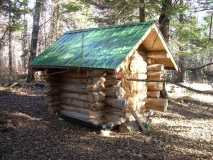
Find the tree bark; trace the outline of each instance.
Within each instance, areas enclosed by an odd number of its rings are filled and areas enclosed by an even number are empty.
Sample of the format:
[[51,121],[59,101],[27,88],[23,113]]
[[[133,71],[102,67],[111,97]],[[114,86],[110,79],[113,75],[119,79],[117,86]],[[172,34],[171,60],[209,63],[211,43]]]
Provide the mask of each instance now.
[[183,82],[185,78],[185,70],[184,63],[184,59],[183,55],[179,55],[179,61],[178,59],[179,65],[179,71],[177,73],[177,77],[176,82]]
[[52,17],[53,17],[51,21],[50,28],[49,40],[49,44],[51,43],[57,38],[58,34],[59,17],[59,0],[52,0],[53,6]]
[[169,24],[170,22],[169,17],[169,13],[168,15],[169,10],[172,5],[172,0],[163,0],[162,2],[161,13],[159,19],[160,30],[162,33],[164,37],[167,42],[169,41]]
[[140,22],[145,22],[146,18],[145,17],[145,1],[144,0],[140,0],[139,14],[139,18]]
[[[178,63],[179,61],[179,66],[180,70],[177,74],[177,80],[175,81],[179,82],[183,82],[185,78],[185,74],[184,61],[184,56],[183,55],[179,55],[179,59]],[[182,25],[184,22],[184,18],[182,12],[179,16],[179,21]],[[179,50],[180,52],[184,50],[183,49],[180,45]],[[181,5],[183,5],[183,0],[180,0]]]
[[37,49],[37,45],[38,39],[39,29],[40,15],[43,2],[43,0],[36,0],[35,9],[33,17],[33,27],[32,31],[31,44],[30,55],[28,65],[28,73],[27,82],[32,82],[30,81],[34,80],[34,74],[31,64],[33,60],[36,56]]

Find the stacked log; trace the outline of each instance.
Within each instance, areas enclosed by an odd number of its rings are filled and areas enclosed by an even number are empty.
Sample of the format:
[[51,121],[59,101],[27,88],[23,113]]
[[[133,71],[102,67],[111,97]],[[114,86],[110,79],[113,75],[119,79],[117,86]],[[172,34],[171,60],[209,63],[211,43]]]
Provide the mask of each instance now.
[[142,113],[140,113],[141,109],[145,107],[145,102],[147,94],[147,89],[146,82],[132,81],[128,79],[146,79],[147,77],[147,73],[146,75],[147,69],[147,64],[143,55],[137,51],[127,59],[121,64],[120,70],[116,71],[119,73],[121,72],[123,76],[121,82],[121,86],[124,91],[124,99],[126,100],[127,106],[125,110],[124,109],[125,114],[126,124],[127,126],[133,122],[131,121],[138,121],[138,115]]
[[115,75],[112,71],[107,74],[99,71],[96,75],[93,71],[84,72],[78,73],[73,71],[71,72],[64,73],[59,76],[50,76],[49,81],[48,81],[51,88],[48,93],[51,100],[51,104],[50,102],[52,108],[57,108],[57,111],[66,116],[90,123],[96,125],[109,124],[114,126],[119,125],[125,122],[126,120],[125,116],[127,107],[126,92],[122,80],[117,80]]
[[[145,82],[135,81],[131,81],[130,84],[132,89],[132,93],[130,97],[129,98],[129,104],[130,104],[132,109],[137,113],[140,114],[140,111],[144,108],[146,97],[147,99],[147,86]],[[130,62],[130,66],[137,66],[134,68],[130,68],[131,73],[130,76],[134,79],[147,79],[147,63],[145,57],[145,53],[141,52],[136,52]]]
[[[132,130],[143,130],[143,118],[142,120],[143,114],[144,113],[140,111],[143,111],[145,107],[145,101],[147,97],[147,86],[145,81],[127,81],[125,85],[129,87],[126,87],[129,94],[127,94],[128,98],[128,111],[126,115],[127,119],[127,121],[126,125],[128,129]],[[141,53],[137,52],[130,58],[129,66],[130,65],[129,69],[129,74],[127,74],[130,79],[147,79],[147,65],[146,58],[145,54],[140,52]],[[128,66],[126,69],[128,73]],[[136,125],[131,125],[135,123]],[[136,67],[131,67],[131,66],[135,66]]]
[[[57,97],[60,97],[60,99],[55,99],[55,101],[59,102],[60,109],[60,113],[71,118],[73,118],[89,123],[91,123],[95,125],[99,125],[103,123],[104,123],[104,111],[103,113],[104,108],[105,94],[105,73],[101,71],[70,71],[72,72],[67,72],[60,75],[60,81],[56,81],[56,79],[54,83],[53,81],[50,82],[51,86],[57,90]],[[58,76],[53,76],[56,77]]]
[[166,51],[150,51],[148,52],[147,53],[147,61],[149,65],[156,64],[163,64],[168,66],[168,65],[170,66],[171,65],[171,61],[169,56]]
[[[147,84],[148,90],[147,95],[148,97],[146,101],[146,105],[145,105],[147,110],[151,110],[149,109],[161,111],[166,111],[168,104],[168,100],[164,98],[161,97],[161,92],[163,89],[163,82],[160,82],[164,80],[164,72],[165,74],[164,65],[162,64],[150,64],[149,66],[148,64],[147,70],[148,80]],[[154,55],[152,54],[149,57]]]
[[60,107],[60,90],[59,88],[55,88],[55,84],[58,83],[60,83],[60,79],[51,77],[52,76],[48,76],[46,80],[48,83],[46,94],[46,98],[47,102],[48,111],[50,114],[54,114],[59,112],[61,108]]
[[106,120],[106,124],[112,126],[119,125],[125,122],[125,110],[127,106],[127,102],[125,98],[125,91],[123,87],[122,88],[122,84],[121,80],[117,80],[113,74],[110,74],[106,76],[106,85],[105,83],[106,89],[105,91],[106,95],[105,104],[105,109],[104,111]]

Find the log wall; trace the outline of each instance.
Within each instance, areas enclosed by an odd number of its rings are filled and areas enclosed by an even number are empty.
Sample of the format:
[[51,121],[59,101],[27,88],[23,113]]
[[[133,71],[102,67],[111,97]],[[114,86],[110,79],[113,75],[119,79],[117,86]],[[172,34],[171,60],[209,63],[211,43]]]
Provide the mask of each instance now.
[[135,120],[136,117],[133,115],[140,115],[141,111],[145,108],[145,103],[147,96],[147,87],[146,82],[132,81],[127,80],[130,79],[147,79],[147,65],[145,53],[137,51],[135,51],[135,52],[132,56],[128,58],[122,63],[119,71],[117,72],[122,72],[123,77],[121,83],[121,85],[124,91],[124,98],[126,101],[128,107],[127,108],[125,112],[125,114],[126,120],[130,122],[130,121]]
[[[161,52],[148,52],[147,55],[148,58],[147,63],[148,61],[147,74],[148,78],[146,79],[148,80],[147,85],[148,89],[147,96],[149,98],[147,98],[145,106],[146,110],[150,110],[165,111],[167,110],[168,102],[168,101],[165,96],[164,98],[161,93],[164,89],[164,85],[163,82],[158,82],[160,81],[164,81],[165,70],[163,64],[161,64],[161,61],[157,61],[161,58],[165,58],[166,54]],[[150,58],[154,58],[153,57],[158,60],[155,61],[150,61]]]
[[125,97],[125,91],[123,87],[122,86],[122,82],[121,80],[117,80],[115,74],[113,73],[109,74],[108,74],[106,78],[106,85],[105,83],[106,90],[105,108],[105,116],[107,121],[106,124],[109,125],[113,126],[115,125],[119,125],[124,122],[125,122],[125,110],[127,106],[126,100]]
[[[132,113],[133,110],[135,115],[139,115],[146,110],[154,109],[153,110],[165,111],[168,103],[166,99],[161,96],[161,92],[163,89],[163,82],[151,82],[131,81],[127,79],[146,79],[150,81],[160,81],[164,79],[164,65],[160,64],[153,64],[148,61],[149,57],[146,53],[135,51],[135,53],[129,57],[120,65],[118,70],[114,71],[86,70],[75,70],[56,75],[52,75],[49,71],[47,74],[48,76],[47,81],[49,85],[49,89],[47,93],[48,109],[51,113],[60,113],[66,116],[97,125],[119,125],[127,121],[127,122],[135,119]],[[118,78],[119,73],[123,77]]]
[[64,115],[69,117],[78,119],[82,121],[91,123],[95,125],[99,125],[105,122],[104,112],[105,100],[105,83],[106,79],[105,77],[106,73],[101,71],[71,71],[67,72],[57,75],[53,75],[52,77],[50,73],[47,80],[49,85],[49,90],[47,96],[49,100],[50,98],[49,104],[50,104],[49,108],[52,108],[53,112],[59,112]]

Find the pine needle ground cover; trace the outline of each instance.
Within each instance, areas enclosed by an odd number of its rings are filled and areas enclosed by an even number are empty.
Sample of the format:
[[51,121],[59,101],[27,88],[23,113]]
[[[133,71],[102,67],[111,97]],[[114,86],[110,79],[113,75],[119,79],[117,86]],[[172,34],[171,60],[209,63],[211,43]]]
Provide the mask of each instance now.
[[81,159],[84,160],[102,159],[100,160],[117,159],[127,160],[131,159],[135,160],[144,159],[171,159],[169,160],[184,159],[190,160],[199,159],[212,159],[213,155],[213,136],[212,132],[213,128],[213,109],[203,106],[188,103],[183,107],[170,104],[168,112],[162,113],[156,113],[152,118],[152,128],[148,139],[141,133],[115,133],[110,137],[102,137],[99,132],[68,122],[48,114],[45,102],[45,98],[42,93],[27,92],[25,87],[22,92],[12,92],[1,90],[0,95],[0,160],[13,160],[22,159],[41,160],[48,159],[55,160],[62,159],[60,160],[72,159],[77,160]]

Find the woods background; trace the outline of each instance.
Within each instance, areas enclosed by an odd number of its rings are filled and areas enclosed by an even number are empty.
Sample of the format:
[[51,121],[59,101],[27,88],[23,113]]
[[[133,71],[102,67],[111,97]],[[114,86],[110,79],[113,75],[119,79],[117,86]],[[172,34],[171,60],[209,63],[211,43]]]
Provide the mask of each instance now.
[[179,65],[181,72],[172,74],[172,79],[179,82],[186,81],[209,82],[213,82],[213,65],[208,65],[201,69],[198,67],[209,63],[213,63],[213,33],[212,29],[213,5],[213,0],[124,0],[0,0],[0,75],[1,80],[7,80],[11,81],[21,77],[30,81],[33,79],[31,67],[29,65],[34,57],[39,54],[60,36],[65,32],[70,30],[121,24],[127,24],[141,21],[154,20],[157,22],[165,38],[170,45],[170,48],[176,59]]

